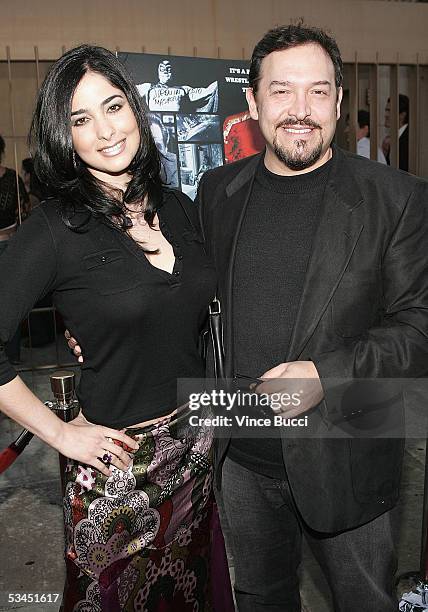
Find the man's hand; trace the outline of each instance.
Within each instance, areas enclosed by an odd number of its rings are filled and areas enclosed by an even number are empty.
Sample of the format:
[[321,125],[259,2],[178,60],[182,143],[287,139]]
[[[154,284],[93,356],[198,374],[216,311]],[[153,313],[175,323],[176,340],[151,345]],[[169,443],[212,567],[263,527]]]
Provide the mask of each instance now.
[[274,410],[275,413],[284,415],[284,417],[291,418],[299,415],[307,411],[320,403],[324,396],[323,390],[317,370],[313,362],[309,361],[296,361],[294,362],[282,363],[264,373],[261,377],[263,379],[270,379],[257,386],[255,392],[269,395],[276,394],[283,394],[289,396],[295,394],[299,399],[299,404],[296,406],[285,400],[286,405]]
[[64,333],[64,335],[67,341],[67,343],[69,347],[77,358],[78,363],[83,363],[83,357],[82,353],[81,348],[78,344],[76,339],[72,337],[68,329],[66,329]]

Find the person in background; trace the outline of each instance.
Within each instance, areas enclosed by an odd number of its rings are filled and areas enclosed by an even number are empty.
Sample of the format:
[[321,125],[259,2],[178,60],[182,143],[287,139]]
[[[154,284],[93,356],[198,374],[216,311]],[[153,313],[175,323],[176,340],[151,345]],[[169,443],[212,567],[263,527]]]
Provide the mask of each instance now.
[[[20,176],[17,176],[16,172],[2,164],[5,153],[5,141],[0,134],[0,257],[6,249],[10,238],[15,234],[19,218],[23,219],[27,216],[29,208],[29,199],[23,182]],[[20,348],[21,334],[20,321],[17,325],[15,333],[11,336],[5,348],[8,357],[15,366],[20,363],[21,355]]]
[[[399,168],[408,172],[409,166],[409,132],[408,128],[409,122],[409,99],[407,95],[399,94],[399,99],[398,103],[399,109],[399,128],[398,132],[399,144]],[[390,137],[389,135],[384,138],[382,145],[382,149],[386,159],[387,164],[390,165]],[[384,120],[386,128],[391,129],[391,119],[390,115],[391,109],[390,99],[388,98],[385,108],[385,116]]]
[[[356,131],[357,143],[357,154],[369,159],[371,158],[370,151],[370,115],[368,111],[359,109],[357,119],[357,127]],[[386,160],[382,150],[378,147],[377,157],[377,161],[386,165]],[[346,126],[345,131],[347,138],[348,146],[349,144],[349,113],[346,118]]]
[[14,234],[16,230],[19,216],[24,219],[28,213],[29,200],[24,183],[20,176],[14,170],[3,165],[3,160],[5,153],[5,142],[2,136],[0,135],[0,253],[6,248],[7,244],[1,244],[3,242],[7,242],[10,236]]

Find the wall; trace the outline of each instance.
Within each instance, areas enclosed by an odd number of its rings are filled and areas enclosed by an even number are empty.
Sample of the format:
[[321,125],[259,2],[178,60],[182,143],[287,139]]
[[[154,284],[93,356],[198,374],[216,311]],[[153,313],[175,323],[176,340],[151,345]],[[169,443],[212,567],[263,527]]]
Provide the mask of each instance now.
[[[403,63],[428,65],[428,4],[361,0],[299,0],[232,0],[72,0],[1,0],[0,32],[0,133],[5,137],[7,148],[5,162],[12,167],[28,154],[26,140],[38,81],[35,59],[35,47],[40,61],[38,65],[39,79],[43,77],[51,61],[57,58],[64,48],[69,48],[81,42],[93,42],[113,49],[230,58],[249,57],[255,42],[272,26],[304,18],[306,22],[327,28],[336,36],[345,62],[357,62]],[[428,177],[428,120],[422,111],[420,125],[420,174]],[[388,66],[382,66],[380,83],[380,117],[383,117],[384,102],[389,95]],[[423,112],[428,105],[428,68],[421,67],[421,94],[420,107]],[[364,108],[367,82],[362,68],[359,82],[360,94],[359,107]],[[405,94],[408,88],[406,68],[402,67],[400,90]],[[9,67],[11,72],[15,130],[12,123],[9,83]],[[8,50],[11,62],[7,63]]]
[[192,55],[195,47],[197,55],[202,56],[232,58],[249,57],[254,44],[266,30],[276,24],[287,23],[303,16],[307,22],[331,29],[340,44],[345,61],[353,61],[357,50],[361,62],[375,61],[377,51],[381,62],[395,62],[399,51],[401,63],[416,62],[416,53],[420,53],[420,63],[428,63],[428,45],[426,37],[428,14],[428,6],[423,3],[408,3],[365,0],[252,0],[72,0],[1,0],[0,31],[0,60],[5,58],[5,45],[11,46],[12,59],[33,59],[34,45],[38,46],[40,59],[55,59],[61,52],[62,46],[70,47],[81,42],[95,42],[111,48],[118,46],[123,50],[140,51],[144,45],[146,52],[165,53],[169,48],[172,54]]

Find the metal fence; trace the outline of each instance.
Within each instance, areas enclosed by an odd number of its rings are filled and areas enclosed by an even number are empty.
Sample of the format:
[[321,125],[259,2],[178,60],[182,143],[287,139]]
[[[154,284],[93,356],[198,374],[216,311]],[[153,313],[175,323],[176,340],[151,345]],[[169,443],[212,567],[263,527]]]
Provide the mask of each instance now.
[[[408,126],[409,134],[409,171],[419,176],[428,176],[428,123],[422,109],[428,107],[428,66],[419,64],[418,56],[413,64],[400,65],[399,55],[395,64],[381,64],[376,60],[371,63],[359,63],[357,51],[354,61],[344,65],[344,98],[342,108],[342,117],[338,124],[336,136],[338,144],[353,151],[357,152],[357,121],[359,108],[370,112],[370,157],[376,160],[378,150],[386,133],[383,116],[386,100],[390,98],[390,165],[399,168],[399,93],[405,93],[410,101]],[[29,155],[26,141],[36,93],[52,61],[40,60],[37,45],[32,59],[15,61],[10,47],[6,47],[6,61],[0,61],[0,131],[6,142],[6,164],[14,167],[16,174],[16,186],[19,194],[20,186],[18,180],[22,159]],[[27,362],[17,368],[21,370],[35,370],[75,365],[75,361],[62,356],[65,343],[57,328],[57,315],[53,306],[44,306],[33,309],[27,321],[30,355]],[[51,312],[54,335],[54,340],[50,357],[46,356],[43,363],[35,363],[31,327],[32,317]],[[18,215],[22,222],[22,211],[20,205]],[[348,114],[349,126],[345,125]],[[194,56],[198,55],[195,47]]]

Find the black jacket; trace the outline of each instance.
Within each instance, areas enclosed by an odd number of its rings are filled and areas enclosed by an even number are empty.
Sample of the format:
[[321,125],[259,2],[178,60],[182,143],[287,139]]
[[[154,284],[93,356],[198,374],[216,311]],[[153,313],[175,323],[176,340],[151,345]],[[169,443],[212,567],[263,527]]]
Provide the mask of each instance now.
[[[428,372],[428,290],[427,267],[428,237],[428,182],[408,174],[348,153],[335,147],[333,163],[325,193],[322,216],[317,229],[298,314],[288,353],[284,355],[284,361],[311,360],[315,363],[326,392],[326,399],[313,411],[321,433],[319,437],[310,439],[282,437],[283,456],[295,501],[304,521],[316,531],[337,532],[365,523],[393,506],[397,502],[404,443],[402,439],[363,439],[359,438],[333,439],[329,434],[338,406],[334,393],[329,391],[329,378],[355,379],[424,377]],[[204,176],[199,187],[200,216],[208,251],[214,260],[219,280],[219,295],[224,313],[226,365],[227,375],[233,376],[232,294],[234,261],[238,236],[261,154],[209,171]],[[220,472],[229,441],[221,438],[217,443],[216,465]],[[401,397],[397,411],[397,416],[402,406]]]

